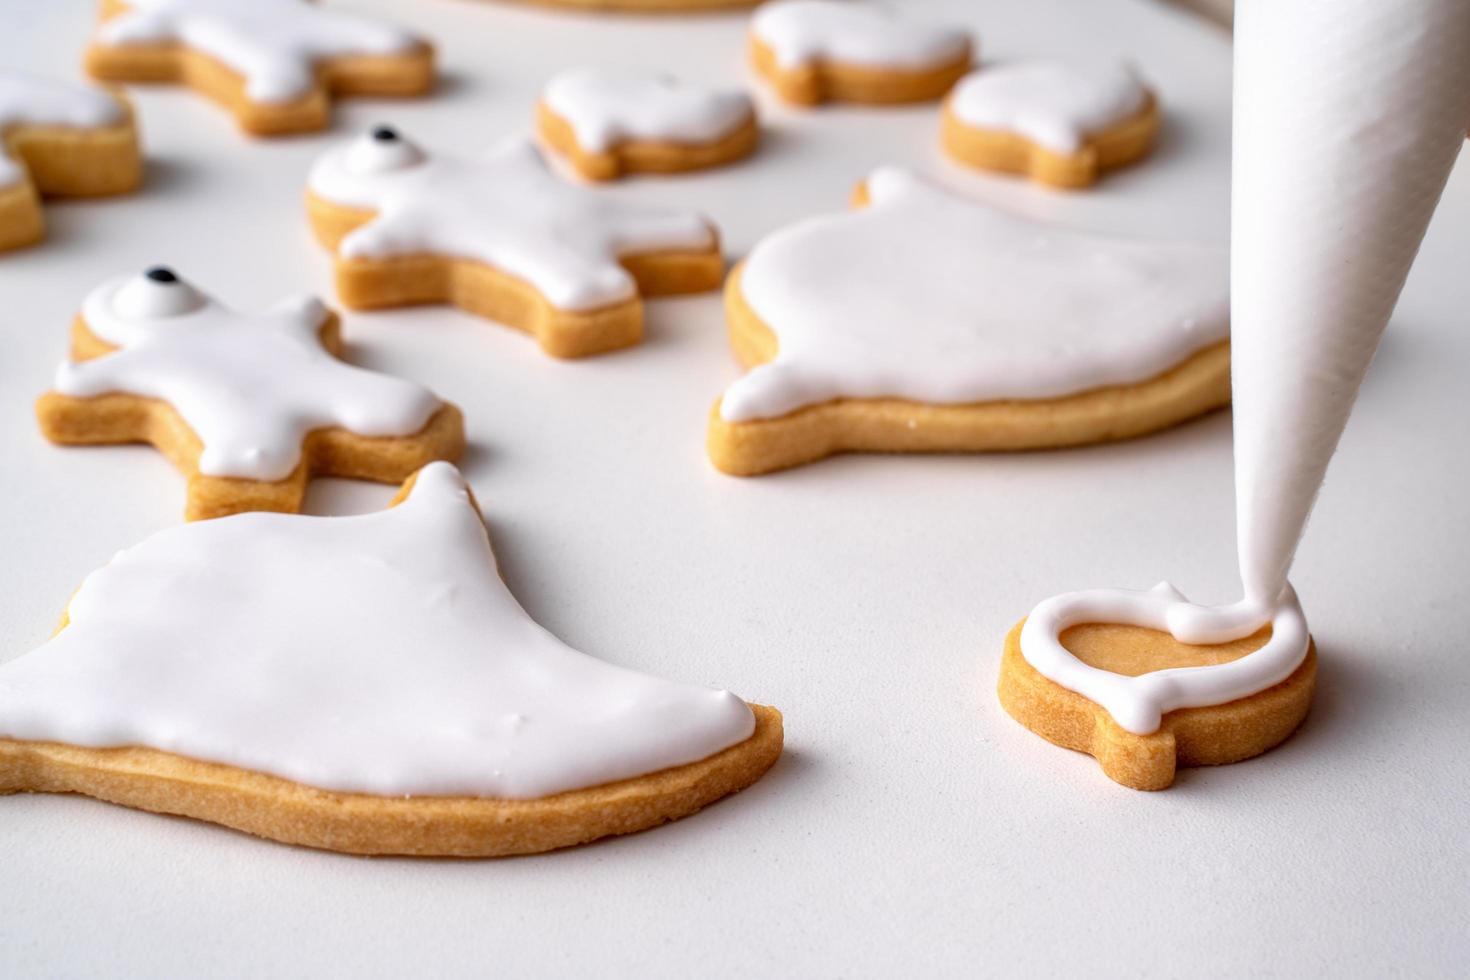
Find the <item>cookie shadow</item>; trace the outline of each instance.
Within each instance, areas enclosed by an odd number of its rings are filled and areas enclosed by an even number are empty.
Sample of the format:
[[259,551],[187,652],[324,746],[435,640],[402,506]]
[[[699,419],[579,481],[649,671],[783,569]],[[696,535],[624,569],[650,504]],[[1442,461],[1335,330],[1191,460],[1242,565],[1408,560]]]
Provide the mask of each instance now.
[[197,167],[186,161],[173,157],[160,157],[149,154],[146,159],[146,164],[143,183],[140,192],[147,193],[176,194],[186,190],[199,181],[200,173]]
[[1300,726],[1285,741],[1257,757],[1226,766],[1181,768],[1169,793],[1193,787],[1202,791],[1214,780],[1226,778],[1225,773],[1245,773],[1256,764],[1272,763],[1284,772],[1303,766],[1318,768],[1333,764],[1324,760],[1348,760],[1361,756],[1373,746],[1376,733],[1390,723],[1391,699],[1383,694],[1392,688],[1390,675],[1366,658],[1343,657],[1339,646],[1318,644],[1319,668],[1311,705]]

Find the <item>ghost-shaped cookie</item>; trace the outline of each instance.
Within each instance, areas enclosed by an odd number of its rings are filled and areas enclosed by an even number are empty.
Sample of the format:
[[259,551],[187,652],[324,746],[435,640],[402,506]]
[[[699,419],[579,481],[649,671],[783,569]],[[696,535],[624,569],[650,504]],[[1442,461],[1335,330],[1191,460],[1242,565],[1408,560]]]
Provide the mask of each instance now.
[[643,829],[684,816],[759,779],[781,753],[781,715],[722,691],[666,680],[596,660],[567,646],[530,619],[505,587],[479,512],[459,473],[447,462],[425,466],[388,511],[338,518],[254,513],[174,527],[122,552],[86,579],[71,601],[64,626],[40,649],[0,665],[0,791],[78,792],[138,808],[210,821],[279,841],[354,853],[486,856],[542,851]]
[[242,313],[229,309],[163,266],[103,283],[88,296],[73,326],[71,356],[57,369],[53,389],[38,400],[37,413],[43,435],[57,443],[78,445],[150,442],[188,476],[186,515],[191,521],[249,510],[299,511],[310,476],[325,475],[398,482],[432,459],[457,459],[465,444],[460,411],[415,383],[350,365],[338,358],[342,346],[338,318],[313,297],[292,298],[260,313]]
[[537,106],[537,132],[542,141],[567,159],[581,176],[594,180],[612,180],[626,173],[668,173],[698,170],[723,165],[753,153],[760,137],[752,102],[743,92],[711,88],[651,70],[584,68],[559,73],[546,84]]
[[333,96],[415,96],[427,93],[435,84],[434,53],[431,44],[404,28],[307,0],[101,0],[100,21],[86,55],[86,67],[95,78],[119,82],[174,82],[187,85],[229,110],[243,130],[256,135],[273,135],[321,129],[328,123]]
[[761,5],[750,21],[749,55],[754,70],[788,103],[806,107],[829,101],[877,104],[924,102],[942,97],[969,68],[975,51],[969,33],[956,25],[933,23],[912,16],[899,5],[863,0],[772,0]]
[[1121,63],[1027,61],[983,67],[962,79],[946,98],[941,131],[942,143],[949,156],[977,169],[1019,173],[1052,187],[1075,188],[1093,184],[1103,172],[1134,162],[1149,153],[1161,121],[1157,98],[1129,65]]
[[1159,429],[1229,402],[1228,262],[1221,248],[1113,237],[1028,220],[953,194],[906,170],[889,167],[874,172],[859,189],[861,207],[848,213],[805,220],[765,238],[732,273],[725,292],[732,347],[750,370],[726,389],[711,418],[708,450],[717,468],[736,474],[764,473],[846,451],[949,452],[1055,447],[1123,438]]
[[41,203],[43,197],[88,197],[107,196],[131,191],[141,183],[143,169],[136,124],[130,106],[117,95],[101,89],[67,83],[16,72],[0,71],[0,252],[33,244],[44,238],[45,227]]
[[642,297],[709,290],[718,286],[724,273],[718,233],[707,219],[693,211],[632,203],[556,177],[532,141],[515,137],[473,157],[431,153],[390,126],[381,126],[319,158],[308,180],[307,212],[317,237],[335,253],[338,294],[348,308],[365,309],[446,302],[532,334],[546,352],[558,357],[578,357],[635,344],[642,336]]

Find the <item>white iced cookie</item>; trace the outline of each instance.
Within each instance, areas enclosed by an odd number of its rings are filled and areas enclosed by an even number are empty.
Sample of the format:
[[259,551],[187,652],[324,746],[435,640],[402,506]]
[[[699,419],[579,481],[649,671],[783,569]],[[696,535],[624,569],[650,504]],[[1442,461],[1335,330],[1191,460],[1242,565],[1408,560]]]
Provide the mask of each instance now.
[[761,6],[751,20],[750,51],[753,65],[785,101],[808,106],[829,100],[868,103],[897,103],[926,101],[941,97],[968,68],[974,52],[969,34],[959,27],[929,23],[909,17],[901,8],[863,0],[774,0]]
[[538,132],[542,140],[567,157],[580,174],[592,179],[611,179],[625,172],[678,172],[717,166],[752,153],[759,137],[752,102],[743,92],[718,90],[650,70],[583,68],[563,72],[552,79],[543,90],[537,113]]
[[1036,61],[985,66],[962,79],[946,100],[942,135],[945,148],[955,158],[976,168],[1023,173],[1052,186],[1075,187],[1092,183],[1102,171],[1128,164],[1149,152],[1160,121],[1155,98],[1128,64]]
[[129,107],[111,92],[16,72],[0,71],[0,251],[31,244],[45,235],[40,202],[41,196],[83,197],[124,193],[141,182],[142,164],[135,125]]
[[238,313],[225,307],[161,266],[139,275],[109,280],[87,296],[74,332],[72,356],[57,369],[53,390],[37,404],[43,433],[61,443],[152,442],[190,476],[189,517],[208,517],[245,509],[297,510],[311,472],[399,481],[432,458],[456,458],[464,443],[458,412],[417,384],[349,365],[335,357],[341,347],[337,318],[312,297],[290,299],[263,313]]
[[445,301],[534,334],[548,353],[571,358],[633,344],[641,337],[641,296],[705,290],[718,286],[723,270],[717,231],[696,212],[628,203],[556,177],[531,141],[515,137],[478,156],[463,158],[427,152],[390,127],[379,128],[327,153],[315,164],[308,179],[308,212],[318,238],[336,253],[338,293],[349,307],[366,308]]
[[433,50],[422,38],[398,26],[302,0],[102,0],[102,20],[87,54],[87,68],[95,77],[122,82],[182,81],[230,109],[245,130],[262,135],[323,128],[327,121],[330,95],[416,96],[428,91],[434,82]]
[[92,793],[115,802],[210,820],[279,840],[354,852],[483,855],[539,851],[649,826],[686,814],[757,779],[781,751],[779,715],[722,691],[667,681],[593,659],[566,646],[529,618],[502,582],[479,512],[455,468],[439,462],[420,471],[402,503],[385,511],[346,519],[253,514],[173,528],[123,552],[87,578],[70,603],[66,626],[41,648],[0,667],[0,792],[30,789]]
[[736,473],[764,472],[846,450],[935,451],[1032,448],[1103,440],[1146,432],[1223,404],[1227,399],[1228,269],[1223,249],[1108,237],[1040,224],[956,196],[906,171],[889,167],[874,172],[863,185],[867,206],[848,213],[805,220],[760,242],[729,280],[727,302],[733,344],[750,371],[727,389],[711,425],[710,451],[719,468]]

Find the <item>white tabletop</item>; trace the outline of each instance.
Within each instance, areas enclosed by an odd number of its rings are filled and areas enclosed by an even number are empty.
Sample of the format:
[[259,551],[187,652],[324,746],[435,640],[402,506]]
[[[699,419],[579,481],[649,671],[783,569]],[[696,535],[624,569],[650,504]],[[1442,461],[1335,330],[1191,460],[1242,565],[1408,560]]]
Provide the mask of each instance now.
[[[426,382],[464,408],[474,446],[466,461],[510,585],[534,616],[572,644],[615,663],[731,690],[786,712],[787,754],[754,788],[659,830],[546,856],[479,862],[360,859],[289,848],[213,827],[68,797],[0,798],[0,975],[505,974],[704,976],[933,974],[1452,974],[1470,959],[1470,787],[1463,744],[1470,693],[1470,518],[1464,373],[1470,365],[1470,164],[1461,160],[1343,442],[1293,574],[1322,653],[1317,700],[1302,730],[1278,750],[1239,766],[1183,773],[1171,791],[1146,795],[1112,785],[1090,758],[1053,748],[1006,717],[993,693],[1003,633],[1041,597],[1074,587],[1151,585],[1164,576],[1205,602],[1235,597],[1229,414],[1128,444],[1040,454],[947,458],[845,458],[745,482],[715,473],[702,453],[708,407],[738,370],[726,347],[718,295],[651,302],[646,343],[628,352],[570,363],[547,359],[526,336],[440,307],[345,317],[351,359]],[[78,581],[118,550],[180,519],[184,483],[152,449],[54,449],[39,437],[30,407],[66,348],[67,324],[85,291],[106,276],[164,261],[241,307],[309,288],[331,299],[330,261],[308,235],[299,198],[307,165],[330,142],[383,119],[435,145],[471,148],[527,126],[540,82],[577,63],[652,64],[707,81],[743,84],[742,16],[593,18],[485,2],[351,0],[408,17],[439,43],[448,78],[440,97],[418,103],[346,102],[331,133],[265,143],[244,139],[224,112],[180,89],[135,90],[151,159],[148,189],[124,200],[51,204],[46,244],[0,260],[0,660],[41,644]],[[1059,194],[961,171],[938,156],[935,109],[786,111],[761,95],[768,128],[760,156],[725,172],[623,183],[608,194],[695,205],[719,221],[733,257],[785,222],[844,206],[852,183],[879,162],[909,162],[984,200],[1080,226],[1223,242],[1228,226],[1229,43],[1217,29],[1143,0],[954,0],[927,4],[972,21],[986,59],[1108,51],[1133,57],[1161,91],[1168,121],[1155,156],[1087,193]],[[0,63],[74,76],[93,7],[84,0],[8,0]],[[379,509],[393,492],[377,485],[325,482],[310,497],[315,514]]]

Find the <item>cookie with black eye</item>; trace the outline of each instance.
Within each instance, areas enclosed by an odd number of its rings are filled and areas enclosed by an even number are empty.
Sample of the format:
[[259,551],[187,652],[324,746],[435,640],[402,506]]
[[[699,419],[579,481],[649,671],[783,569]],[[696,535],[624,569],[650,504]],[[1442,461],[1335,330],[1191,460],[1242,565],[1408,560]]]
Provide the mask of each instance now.
[[557,177],[531,141],[514,137],[472,157],[428,152],[394,127],[380,126],[320,157],[310,173],[306,195],[307,213],[316,237],[335,254],[338,295],[350,309],[371,309],[444,302],[532,334],[547,353],[559,357],[579,357],[628,346],[641,340],[644,297],[716,289],[724,273],[719,237],[713,224],[694,211],[635,204]]
[[250,510],[299,512],[311,476],[320,475],[398,482],[430,460],[456,460],[465,448],[460,410],[415,383],[344,363],[338,317],[312,297],[292,298],[262,312],[240,313],[226,307],[162,265],[108,281],[90,293],[72,327],[71,355],[57,370],[53,390],[39,398],[36,410],[43,435],[60,444],[87,445],[147,442],[155,446],[188,477],[186,517],[192,521]]

